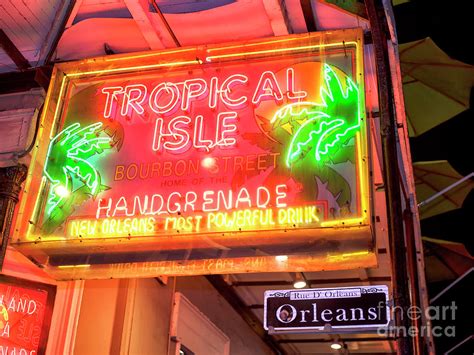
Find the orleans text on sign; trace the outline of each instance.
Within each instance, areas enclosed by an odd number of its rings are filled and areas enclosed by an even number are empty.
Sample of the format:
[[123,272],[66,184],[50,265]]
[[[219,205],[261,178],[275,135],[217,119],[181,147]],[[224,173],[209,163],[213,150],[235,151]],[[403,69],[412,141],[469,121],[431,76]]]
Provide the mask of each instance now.
[[313,330],[319,333],[363,329],[374,329],[387,326],[390,320],[390,314],[388,304],[388,286],[361,286],[357,287],[349,287],[318,289],[292,290],[265,291],[265,311],[264,326],[266,330],[283,331]]

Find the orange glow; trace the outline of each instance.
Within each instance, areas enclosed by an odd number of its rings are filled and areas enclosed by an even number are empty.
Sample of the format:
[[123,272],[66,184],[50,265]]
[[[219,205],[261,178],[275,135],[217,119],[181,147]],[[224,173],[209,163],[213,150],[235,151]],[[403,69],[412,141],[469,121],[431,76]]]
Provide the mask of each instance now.
[[[280,250],[261,258],[230,258],[208,261],[187,260],[150,268],[144,263],[136,263],[143,269],[136,275],[224,273],[250,271],[281,271],[325,268],[325,263],[330,262],[335,269],[360,266],[362,259],[373,262],[373,255],[362,246],[341,254],[319,257],[313,248],[303,257],[289,253],[293,244],[299,243],[298,250],[304,250],[304,243],[311,248],[319,237],[332,241],[371,239],[369,226],[370,220],[365,118],[360,131],[344,144],[351,145],[350,158],[355,160],[348,175],[359,175],[349,184],[354,192],[350,198],[350,211],[344,216],[342,203],[317,192],[305,193],[306,180],[298,180],[289,165],[286,181],[272,176],[288,147],[278,148],[242,137],[261,134],[272,140],[267,132],[278,129],[285,134],[290,130],[287,123],[269,122],[280,105],[298,104],[307,96],[319,97],[306,88],[317,85],[304,78],[307,69],[295,66],[305,54],[309,63],[338,62],[330,57],[334,52],[338,57],[346,47],[353,60],[342,69],[347,78],[353,78],[363,94],[362,32],[358,29],[338,32],[297,35],[287,38],[217,46],[205,46],[91,59],[57,65],[45,102],[37,138],[46,143],[67,128],[78,109],[72,110],[71,99],[97,84],[98,101],[86,101],[83,97],[74,104],[93,102],[90,117],[96,115],[110,131],[117,122],[127,129],[134,124],[153,126],[142,131],[150,141],[150,155],[140,156],[148,175],[141,177],[142,162],[131,152],[123,161],[91,162],[101,169],[103,193],[80,204],[64,206],[75,211],[84,208],[87,213],[68,214],[57,228],[44,232],[43,226],[50,216],[42,212],[47,209],[47,197],[51,190],[65,200],[73,195],[64,182],[54,185],[42,176],[49,156],[47,143],[35,147],[12,238],[14,245],[43,260],[64,254],[93,256],[99,252],[135,253],[152,250],[190,250],[200,253],[208,248],[233,251],[233,248],[251,249],[248,245],[280,246]],[[92,264],[64,265],[56,266],[63,276],[70,272],[76,277],[101,277],[105,275],[128,277],[135,275],[133,270],[121,274],[117,265],[97,265]],[[180,88],[178,94],[183,100],[162,115],[170,96],[164,88],[150,106],[150,88],[166,82],[159,78],[169,78],[170,83]],[[143,135],[127,131],[128,146],[137,148]],[[247,128],[243,119],[249,112],[268,121],[254,121]],[[112,91],[106,100],[102,89],[112,89],[119,85],[116,100]],[[191,111],[203,101],[207,106],[203,114]],[[212,65],[222,59],[236,60],[233,64]],[[361,94],[360,115],[365,117],[365,105]],[[191,85],[204,80],[207,89]],[[310,74],[318,76],[319,67],[314,66]],[[201,155],[191,155],[186,149],[199,151]],[[261,71],[244,71],[253,65]],[[218,120],[219,110],[229,111]],[[355,258],[354,264],[340,261]],[[133,89],[147,86],[143,93]],[[283,62],[288,66],[280,70],[278,66]],[[273,127],[264,132],[265,123]],[[118,151],[114,150],[110,157],[117,157]],[[241,74],[235,68],[239,65],[243,68]],[[334,205],[337,213],[328,212]],[[106,111],[103,100],[110,103]],[[222,268],[212,263],[222,262]],[[266,59],[272,68],[265,67]],[[171,119],[181,118],[172,124]]]

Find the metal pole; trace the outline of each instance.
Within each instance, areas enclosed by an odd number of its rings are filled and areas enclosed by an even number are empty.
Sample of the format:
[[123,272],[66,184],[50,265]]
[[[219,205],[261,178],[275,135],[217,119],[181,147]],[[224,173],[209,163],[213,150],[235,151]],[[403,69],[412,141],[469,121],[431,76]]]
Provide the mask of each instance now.
[[[417,264],[416,259],[416,248],[414,238],[415,236],[413,222],[414,217],[411,209],[412,205],[407,204],[404,214],[404,218],[406,230],[407,258],[408,259],[407,266],[408,272],[410,276],[409,280],[410,284],[410,302],[412,307],[416,307],[417,310],[421,309],[420,297],[419,293],[418,284],[419,284],[418,275],[416,267]],[[413,320],[413,325],[417,331],[413,337],[413,346],[415,354],[420,354],[424,353],[423,340],[421,334],[421,319],[416,317]]]
[[471,172],[470,174],[466,176],[454,183],[425,200],[421,202],[418,204],[418,208],[420,208],[428,204],[434,200],[448,192],[459,185],[473,177],[474,177],[474,172]]
[[13,167],[0,168],[0,232],[1,240],[0,263],[0,272],[2,269],[5,255],[8,244],[9,236],[15,208],[21,188],[21,184],[25,180],[28,170],[25,165],[21,164]]
[[[374,50],[375,50],[380,112],[381,135],[384,171],[384,181],[386,192],[388,228],[390,245],[393,283],[393,293],[395,309],[394,316],[396,326],[408,331],[410,324],[407,314],[409,303],[409,292],[406,265],[407,265],[403,219],[403,215],[398,168],[397,139],[396,133],[397,127],[393,99],[393,90],[390,73],[390,64],[388,55],[387,36],[389,32],[383,4],[380,0],[365,0],[366,6],[371,28]],[[402,354],[414,354],[411,340],[402,334],[398,339],[398,352]]]

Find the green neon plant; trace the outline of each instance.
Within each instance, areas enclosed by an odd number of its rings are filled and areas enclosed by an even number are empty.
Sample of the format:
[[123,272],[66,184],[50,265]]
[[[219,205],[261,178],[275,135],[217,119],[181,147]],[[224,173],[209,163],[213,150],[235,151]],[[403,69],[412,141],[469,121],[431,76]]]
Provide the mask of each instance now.
[[[320,196],[319,189],[323,187],[332,194],[338,205],[338,210],[333,211],[337,214],[351,214],[353,195],[351,191],[351,185],[344,176],[344,172],[356,163],[355,136],[361,127],[362,107],[357,85],[345,74],[334,69],[331,65],[323,64],[322,69],[323,80],[319,89],[320,99],[316,102],[305,101],[287,104],[277,110],[270,119],[263,116],[256,115],[257,123],[261,132],[244,134],[243,137],[250,143],[268,151],[281,151],[275,168],[271,170],[263,184],[286,183],[289,176],[304,187],[300,197],[312,200],[326,197]],[[237,184],[245,180],[238,171],[232,180]]]
[[345,87],[336,73],[329,65],[325,64],[323,70],[325,84],[320,89],[321,103],[307,102],[294,103],[286,105],[278,110],[271,121],[273,128],[287,124],[292,124],[296,131],[292,136],[286,156],[286,164],[289,168],[295,163],[305,158],[310,151],[314,151],[314,157],[317,162],[330,158],[331,153],[337,152],[349,139],[353,138],[360,126],[359,93],[357,86],[350,78],[346,77]]
[[113,147],[113,138],[109,137],[104,130],[102,122],[98,122],[82,127],[80,123],[75,123],[68,126],[51,139],[48,150],[44,171],[44,176],[51,183],[47,198],[46,207],[46,219],[42,226],[42,232],[51,233],[64,222],[77,206],[91,198],[96,198],[99,193],[109,188],[102,184],[102,177],[94,165],[93,157],[102,155]]

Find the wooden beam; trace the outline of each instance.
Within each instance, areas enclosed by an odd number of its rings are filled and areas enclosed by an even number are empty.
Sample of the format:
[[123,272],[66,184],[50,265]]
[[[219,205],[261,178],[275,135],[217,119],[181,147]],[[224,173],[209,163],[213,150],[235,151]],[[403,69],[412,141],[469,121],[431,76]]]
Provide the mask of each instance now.
[[20,72],[16,72],[4,73],[0,74],[0,95],[2,94],[18,92],[27,91],[33,88],[39,87],[38,83],[33,79],[35,79],[36,71],[32,69]]
[[34,69],[30,68],[21,72],[14,72],[4,73],[0,74],[0,95],[3,94],[19,92],[26,91],[30,90],[34,88],[43,87],[47,91],[50,81],[52,71],[52,67],[48,66],[40,67]]
[[43,66],[41,67],[36,67],[35,72],[34,81],[46,91],[48,90],[50,83],[53,69],[52,66]]
[[70,14],[65,25],[65,29],[66,29],[70,28],[73,24],[73,23],[82,4],[83,0],[77,0],[75,1]]
[[311,0],[300,0],[300,2],[304,17],[308,33],[309,32],[313,32],[317,31],[317,28],[313,11],[311,3]]
[[235,292],[232,287],[225,282],[220,275],[209,275],[205,277],[219,293],[234,309],[257,335],[277,354],[281,355],[285,355],[286,353],[283,348],[279,345],[277,341],[265,331],[262,324],[257,316],[249,309],[245,303]]
[[[300,338],[298,339],[292,338],[288,339],[282,339],[277,342],[281,344],[295,343],[299,343],[303,344],[308,343],[330,343],[333,341],[328,339],[306,338]],[[349,342],[363,342],[386,341],[391,341],[397,339],[392,337],[369,337],[365,338],[341,338],[337,340],[344,343]]]
[[62,6],[57,12],[54,20],[47,36],[40,51],[38,65],[45,65],[49,64],[54,60],[53,56],[64,31],[68,20],[69,19],[74,8],[77,0],[67,0],[62,2]]
[[161,49],[164,47],[161,36],[157,30],[153,25],[151,18],[151,15],[149,11],[149,2],[145,0],[124,0],[124,1],[132,16],[149,46],[151,50]]
[[6,53],[15,64],[20,70],[25,70],[31,67],[29,61],[25,58],[21,52],[10,39],[4,31],[0,28],[0,45]]
[[286,35],[294,33],[293,32],[285,2],[282,0],[262,0],[267,14],[270,20],[270,23],[275,36],[279,36]]
[[151,5],[160,18],[162,23],[165,27],[169,35],[173,41],[175,46],[177,47],[181,47],[181,45],[175,34],[169,24],[162,12],[161,10],[154,0],[149,0]]
[[[271,281],[236,281],[232,283],[232,286],[243,286],[247,287],[256,286],[292,286],[294,281],[273,280],[275,281],[269,280]],[[362,282],[361,278],[340,278],[338,279],[319,279],[307,280],[307,282],[313,286],[318,285],[338,284],[345,283],[353,283]],[[368,277],[362,281],[371,283],[378,282],[390,282],[392,277]]]

